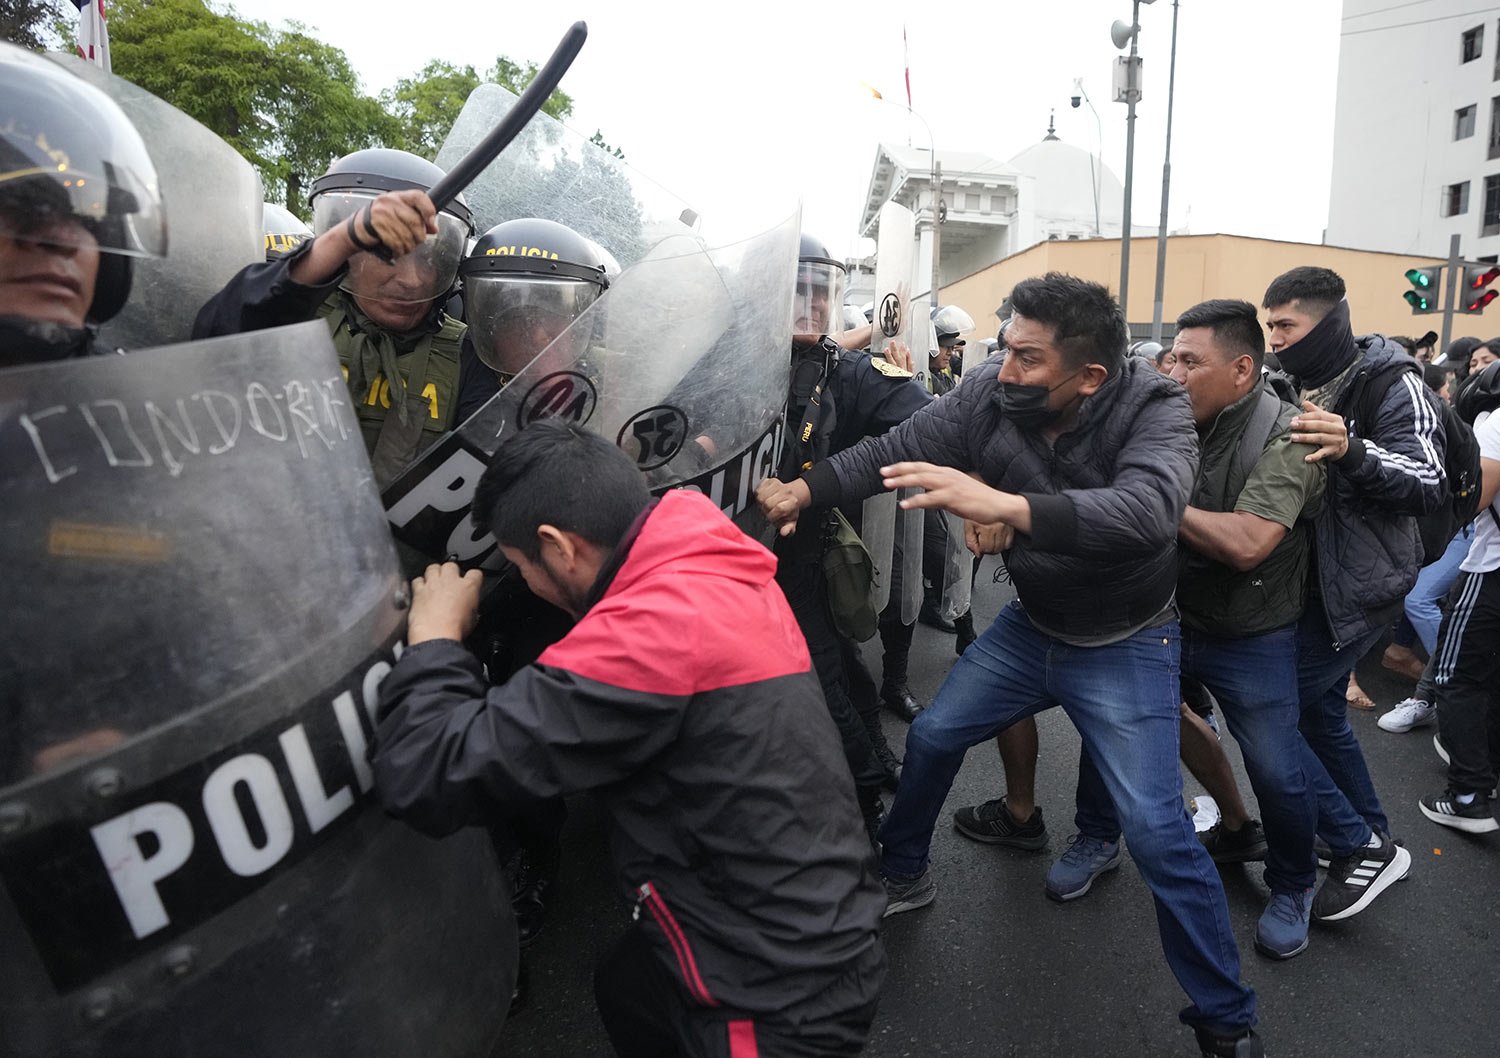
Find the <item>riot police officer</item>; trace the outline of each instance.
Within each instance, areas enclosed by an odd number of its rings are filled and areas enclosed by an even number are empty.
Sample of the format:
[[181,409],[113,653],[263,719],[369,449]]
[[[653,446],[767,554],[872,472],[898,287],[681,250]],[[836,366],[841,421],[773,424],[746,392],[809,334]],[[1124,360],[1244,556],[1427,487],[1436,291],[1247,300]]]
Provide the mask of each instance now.
[[94,352],[95,328],[120,312],[131,289],[131,258],[165,254],[166,227],[156,171],[141,136],[122,110],[102,91],[39,56],[9,44],[0,44],[0,255],[0,367],[87,355]]
[[[568,329],[607,288],[620,267],[602,247],[563,224],[539,218],[519,218],[493,226],[476,243],[459,269],[464,289],[466,342],[488,370],[459,396],[458,421],[463,421]],[[576,334],[554,351],[570,361],[586,345],[589,335]]]
[[314,236],[312,229],[286,207],[272,202],[264,202],[262,209],[262,225],[264,240],[265,257],[267,261],[276,260],[290,253],[300,245]]
[[472,366],[461,361],[464,325],[443,311],[474,226],[461,196],[438,212],[425,193],[445,174],[437,165],[403,151],[375,148],[355,152],[338,160],[313,183],[310,199],[316,236],[280,259],[245,268],[199,312],[193,332],[195,338],[267,328],[320,316],[328,323],[343,367],[378,485],[385,487],[423,449],[455,424],[460,391]]
[[[909,371],[869,354],[843,349],[827,335],[842,325],[833,313],[841,305],[846,269],[820,241],[804,233],[801,239],[793,312],[793,363],[786,450],[780,475],[795,478],[804,468],[867,437],[882,434],[928,402],[930,397]],[[837,725],[872,836],[882,811],[878,789],[890,774],[878,759],[874,738],[881,737],[877,716],[867,723],[851,702],[845,654],[832,620],[821,570],[823,533],[815,531],[777,538],[778,580],[806,638],[831,713]]]

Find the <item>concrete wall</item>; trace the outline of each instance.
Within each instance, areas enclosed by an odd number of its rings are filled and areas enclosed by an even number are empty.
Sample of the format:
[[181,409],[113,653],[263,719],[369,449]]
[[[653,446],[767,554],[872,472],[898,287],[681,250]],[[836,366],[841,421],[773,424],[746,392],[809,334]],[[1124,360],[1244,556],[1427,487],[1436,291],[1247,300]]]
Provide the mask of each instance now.
[[[1393,4],[1390,0],[1344,0],[1327,242],[1337,245],[1402,253],[1447,255],[1450,233],[1460,233],[1464,255],[1472,258],[1500,253],[1500,234],[1482,236],[1485,176],[1500,174],[1500,159],[1489,160],[1491,118],[1500,96],[1500,13],[1492,6],[1454,0]],[[1468,211],[1454,217],[1443,217],[1445,188],[1469,181]],[[1466,31],[1483,26],[1482,54],[1471,62],[1461,62],[1461,41]],[[1455,111],[1470,104],[1476,107],[1474,135],[1455,141]]]
[[[1402,297],[1410,287],[1403,275],[1407,269],[1441,263],[1438,259],[1223,235],[1169,237],[1163,318],[1169,325],[1186,307],[1211,298],[1241,298],[1259,306],[1267,286],[1276,276],[1298,265],[1314,265],[1331,268],[1343,277],[1348,288],[1352,320],[1356,333],[1402,334],[1415,337],[1429,330],[1441,332],[1441,314],[1414,316]],[[1114,240],[1044,242],[944,287],[941,301],[961,305],[976,321],[978,337],[992,337],[999,327],[995,311],[1019,280],[1058,270],[1118,289],[1120,244]],[[1134,338],[1148,338],[1153,310],[1156,239],[1132,239],[1129,318]],[[1483,316],[1456,315],[1453,334],[1486,337],[1500,334],[1500,301]]]

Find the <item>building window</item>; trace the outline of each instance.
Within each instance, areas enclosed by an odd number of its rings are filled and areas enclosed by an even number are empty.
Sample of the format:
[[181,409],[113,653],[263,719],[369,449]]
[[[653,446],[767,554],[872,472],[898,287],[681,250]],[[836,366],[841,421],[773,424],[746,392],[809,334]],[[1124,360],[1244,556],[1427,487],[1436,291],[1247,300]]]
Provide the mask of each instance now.
[[1442,215],[1446,217],[1458,216],[1467,213],[1469,206],[1469,196],[1470,184],[1468,180],[1464,182],[1448,185],[1445,189]]
[[1461,63],[1466,63],[1478,59],[1482,53],[1483,39],[1483,24],[1473,28],[1462,35],[1462,56]]
[[1488,159],[1494,159],[1500,156],[1500,97],[1492,98],[1491,118],[1489,132]]
[[980,195],[976,193],[965,193],[964,198],[964,208],[969,211],[980,212]]
[[1477,105],[1469,105],[1455,111],[1454,128],[1454,140],[1462,140],[1474,136],[1476,123]]
[[1500,175],[1486,176],[1485,183],[1484,210],[1482,223],[1481,236],[1488,236],[1500,234]]
[[[1496,80],[1500,80],[1500,48],[1497,48],[1497,54],[1495,63],[1494,78]],[[1497,34],[1500,34],[1500,29],[1497,29]]]

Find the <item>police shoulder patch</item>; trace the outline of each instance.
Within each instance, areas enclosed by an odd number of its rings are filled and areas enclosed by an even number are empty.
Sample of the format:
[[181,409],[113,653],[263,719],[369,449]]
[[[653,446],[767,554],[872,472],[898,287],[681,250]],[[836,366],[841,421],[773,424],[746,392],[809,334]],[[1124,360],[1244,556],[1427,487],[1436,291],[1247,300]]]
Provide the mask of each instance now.
[[872,356],[870,361],[873,367],[883,375],[896,378],[913,378],[913,372],[901,368],[880,357]]

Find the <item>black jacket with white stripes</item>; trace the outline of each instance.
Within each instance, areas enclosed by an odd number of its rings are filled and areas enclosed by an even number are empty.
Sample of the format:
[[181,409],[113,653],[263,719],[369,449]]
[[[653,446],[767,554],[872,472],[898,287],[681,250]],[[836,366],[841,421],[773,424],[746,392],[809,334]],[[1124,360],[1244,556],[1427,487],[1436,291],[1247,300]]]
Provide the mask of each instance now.
[[[1326,500],[1314,523],[1318,582],[1335,644],[1346,643],[1393,618],[1417,577],[1423,558],[1416,517],[1433,511],[1449,497],[1443,458],[1445,439],[1435,397],[1423,383],[1419,365],[1398,345],[1378,334],[1355,339],[1360,358],[1355,373],[1330,410],[1342,416],[1351,435],[1347,454],[1329,465]],[[1369,400],[1362,391],[1379,374],[1387,387],[1377,400]],[[1357,409],[1375,407],[1373,421],[1358,421]],[[1387,368],[1404,360],[1411,370],[1393,375]]]

